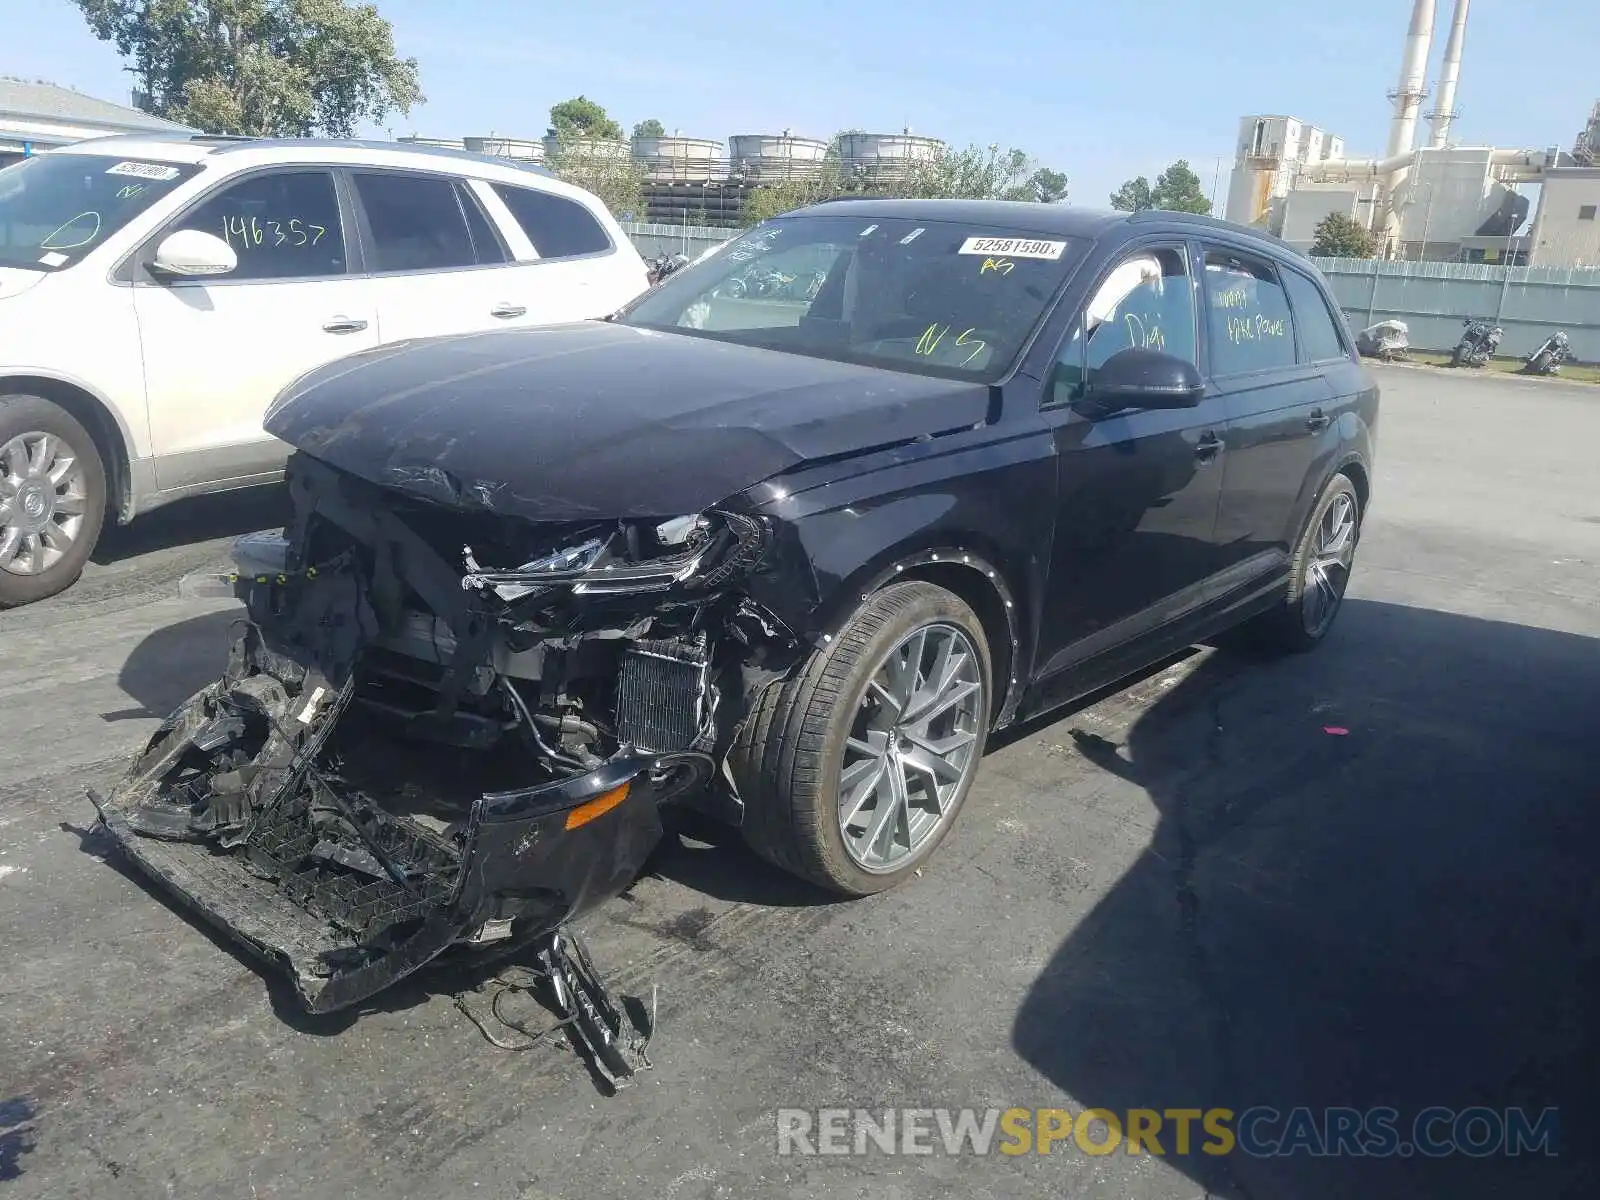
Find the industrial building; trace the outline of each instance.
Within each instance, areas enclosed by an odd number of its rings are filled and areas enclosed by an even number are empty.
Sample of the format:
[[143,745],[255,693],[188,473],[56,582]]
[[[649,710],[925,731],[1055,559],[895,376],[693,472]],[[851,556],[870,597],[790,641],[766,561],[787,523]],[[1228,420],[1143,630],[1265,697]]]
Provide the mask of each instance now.
[[[736,226],[742,223],[745,205],[751,192],[764,185],[821,177],[834,149],[833,140],[797,135],[787,129],[775,134],[736,134],[723,141],[674,134],[634,138],[632,142],[585,140],[572,147],[583,153],[630,157],[642,166],[645,213],[637,214],[640,219],[668,223]],[[914,134],[909,129],[893,134],[851,133],[839,138],[838,165],[845,188],[887,187],[904,180],[917,163],[937,159],[947,148],[942,140]],[[559,141],[551,135],[539,140],[492,136],[443,139],[415,135],[398,139],[403,142],[449,147],[531,161],[551,161],[561,152]]]
[[[1388,95],[1391,109],[1387,147],[1382,158],[1346,158],[1344,141],[1299,118],[1268,115],[1242,117],[1225,213],[1232,222],[1262,226],[1304,251],[1313,245],[1316,227],[1333,212],[1348,216],[1375,234],[1381,256],[1392,259],[1567,266],[1600,264],[1592,213],[1600,195],[1600,172],[1582,170],[1600,151],[1600,104],[1570,156],[1557,148],[1507,148],[1461,145],[1452,135],[1468,26],[1469,0],[1455,0],[1431,111],[1422,111],[1429,94],[1427,71],[1435,28],[1436,0],[1413,0],[1397,84]],[[1541,184],[1541,203],[1531,232],[1526,229],[1531,205],[1522,188]],[[1428,121],[1425,143],[1418,145],[1418,125]]]
[[0,167],[37,152],[97,137],[134,133],[191,133],[196,131],[132,108],[94,98],[49,82],[0,77]]

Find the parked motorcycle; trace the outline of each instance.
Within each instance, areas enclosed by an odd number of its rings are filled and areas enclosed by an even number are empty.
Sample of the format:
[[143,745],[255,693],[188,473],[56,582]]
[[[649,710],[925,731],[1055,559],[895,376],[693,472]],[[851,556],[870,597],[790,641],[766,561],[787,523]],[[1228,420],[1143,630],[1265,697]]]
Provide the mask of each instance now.
[[685,255],[669,255],[662,253],[648,264],[647,275],[649,284],[653,286],[687,265],[689,261]]
[[1557,331],[1545,340],[1525,361],[1522,372],[1527,374],[1548,375],[1557,375],[1562,364],[1570,360],[1571,356],[1568,337],[1565,331]]
[[1463,323],[1463,333],[1452,354],[1451,367],[1484,367],[1493,358],[1504,334],[1501,327],[1476,318],[1467,318]]
[[1410,356],[1409,331],[1406,323],[1393,319],[1378,322],[1362,330],[1356,338],[1358,352],[1365,357],[1371,357],[1386,362],[1407,360]]

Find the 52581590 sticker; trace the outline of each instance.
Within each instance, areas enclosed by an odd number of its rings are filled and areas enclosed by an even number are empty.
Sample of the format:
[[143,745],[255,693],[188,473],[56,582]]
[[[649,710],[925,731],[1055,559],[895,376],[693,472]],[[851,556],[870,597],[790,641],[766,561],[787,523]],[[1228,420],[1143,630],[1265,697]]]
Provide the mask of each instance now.
[[1060,258],[1067,245],[1066,241],[992,237],[968,237],[960,247],[957,253],[965,255],[1002,256],[1013,258],[1026,258],[1055,261]]
[[107,169],[106,174],[111,175],[136,177],[160,181],[169,181],[176,178],[181,173],[177,167],[165,164],[125,161],[116,164]]

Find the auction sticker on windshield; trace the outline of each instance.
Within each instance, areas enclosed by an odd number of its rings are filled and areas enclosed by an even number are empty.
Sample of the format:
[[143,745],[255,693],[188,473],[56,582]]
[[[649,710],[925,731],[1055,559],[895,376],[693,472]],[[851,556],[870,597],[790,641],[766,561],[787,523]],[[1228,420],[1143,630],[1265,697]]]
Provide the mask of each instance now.
[[1048,260],[1056,260],[1060,258],[1067,244],[1065,241],[1035,240],[1016,238],[968,237],[957,252],[964,255],[1001,255],[1017,258],[1030,258]]
[[169,181],[178,177],[180,172],[177,167],[161,164],[126,161],[118,163],[107,169],[106,173],[113,175],[130,176],[161,181]]

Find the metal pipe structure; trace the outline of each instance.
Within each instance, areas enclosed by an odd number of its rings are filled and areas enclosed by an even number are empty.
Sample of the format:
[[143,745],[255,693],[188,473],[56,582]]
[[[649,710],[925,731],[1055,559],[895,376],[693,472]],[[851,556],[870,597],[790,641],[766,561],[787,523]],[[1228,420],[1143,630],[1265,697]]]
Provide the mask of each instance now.
[[1389,141],[1385,157],[1390,159],[1410,151],[1414,146],[1416,121],[1425,92],[1426,75],[1435,15],[1435,0],[1414,0],[1398,84],[1391,96],[1394,108]]
[[[1387,179],[1413,167],[1418,151],[1410,151],[1383,159],[1329,159],[1303,167],[1298,179],[1308,182],[1345,182]],[[1550,164],[1548,152],[1523,149],[1496,149],[1490,151],[1488,161],[1491,166],[1510,168],[1503,177],[1509,180],[1532,181],[1539,179]]]
[[1452,20],[1442,64],[1435,110],[1429,114],[1431,129],[1429,145],[1434,148],[1447,147],[1450,127],[1457,114],[1454,105],[1463,51],[1469,4],[1470,0],[1455,0]]

